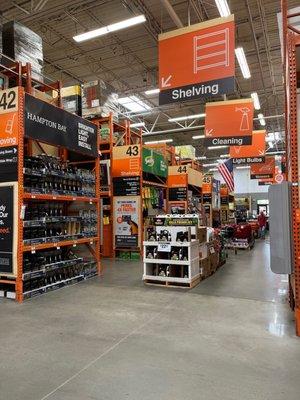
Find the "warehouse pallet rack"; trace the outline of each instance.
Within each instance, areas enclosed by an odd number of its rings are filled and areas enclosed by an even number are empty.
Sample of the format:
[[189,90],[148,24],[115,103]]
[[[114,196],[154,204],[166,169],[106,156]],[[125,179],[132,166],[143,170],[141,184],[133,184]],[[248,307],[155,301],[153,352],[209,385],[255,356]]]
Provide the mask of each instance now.
[[101,157],[100,166],[102,171],[101,175],[102,175],[100,191],[101,207],[101,255],[109,258],[113,256],[113,219],[112,215],[113,207],[113,190],[112,169],[113,147],[124,144],[127,136],[128,124],[127,120],[120,122],[115,121],[111,112],[110,115],[106,117],[96,117],[91,119],[91,122],[95,123],[98,127],[99,133],[99,146]]
[[297,114],[297,78],[296,49],[300,44],[300,31],[292,25],[292,18],[296,17],[300,18],[300,12],[292,13],[288,13],[288,0],[281,0],[282,17],[283,25],[283,50],[285,90],[285,111],[286,153],[287,173],[288,179],[292,184],[292,238],[294,257],[294,273],[289,277],[290,289],[290,306],[294,309],[295,313],[296,334],[300,337],[300,220],[299,187],[299,175],[298,166],[299,168],[298,132],[300,128],[297,124],[298,115]]
[[[77,282],[88,277],[101,272],[99,239],[101,234],[97,216],[100,212],[100,173],[99,169],[96,127],[92,128],[96,151],[91,157],[87,157],[87,152],[61,145],[54,141],[46,133],[43,139],[37,137],[43,129],[32,129],[33,134],[28,134],[30,129],[25,131],[27,121],[25,116],[28,111],[27,106],[31,101],[40,107],[50,107],[55,118],[58,111],[66,113],[59,108],[37,99],[33,94],[41,95],[58,91],[57,104],[61,106],[60,90],[61,86],[60,82],[45,83],[32,78],[30,63],[22,67],[20,63],[9,60],[9,62],[0,64],[0,73],[6,80],[5,84],[8,89],[3,91],[8,98],[14,98],[14,104],[9,113],[0,112],[0,117],[13,114],[12,121],[4,121],[11,137],[15,137],[15,147],[1,147],[1,150],[12,151],[15,155],[6,166],[8,172],[16,176],[7,183],[2,175],[0,189],[6,190],[10,197],[5,206],[11,207],[11,221],[1,220],[9,224],[3,232],[11,235],[10,240],[13,244],[8,256],[1,254],[4,267],[10,266],[11,270],[0,271],[1,294],[21,302],[26,298]],[[69,158],[69,171],[73,170],[82,173],[80,176],[66,172],[62,174],[43,171],[29,171],[24,162],[24,156],[34,156],[38,154],[45,159],[49,150],[56,155],[54,162],[63,163]],[[34,176],[37,181],[44,179],[50,173],[49,181],[65,178],[69,185],[72,180],[74,186],[63,191],[51,190],[29,190],[24,186],[25,180],[24,175]],[[34,234],[34,240],[24,240],[24,228],[38,228],[48,223],[62,222],[69,224],[67,230],[57,236],[43,234],[38,241]],[[34,204],[38,207],[42,204],[52,209],[55,203],[57,209],[63,210],[60,215],[47,214],[40,219],[26,220],[26,204]],[[54,250],[55,254],[51,259],[51,263],[45,256],[41,266],[31,271],[23,271],[24,256],[35,257],[41,256],[43,250]],[[93,216],[89,222],[93,227],[93,232],[87,233],[81,231],[83,225],[75,225],[87,217],[80,214],[80,209],[85,210],[86,206],[90,215],[93,208]],[[89,122],[80,119],[77,126],[79,135],[80,123],[84,124]],[[69,251],[66,258],[59,255],[65,250]],[[70,119],[80,118],[68,113]],[[30,280],[29,290],[25,290],[26,284]],[[84,191],[84,185],[93,189]],[[68,214],[71,204],[74,209]],[[88,176],[83,174],[83,169],[86,173],[89,169]]]

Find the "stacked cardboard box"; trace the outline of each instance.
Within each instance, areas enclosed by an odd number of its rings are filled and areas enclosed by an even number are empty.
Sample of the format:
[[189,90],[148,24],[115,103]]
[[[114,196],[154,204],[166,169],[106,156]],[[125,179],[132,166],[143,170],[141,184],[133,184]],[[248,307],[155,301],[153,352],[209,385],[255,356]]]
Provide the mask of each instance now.
[[82,93],[81,86],[77,85],[73,85],[75,86],[71,86],[62,88],[61,93],[63,107],[65,110],[77,115],[82,116]]
[[104,117],[109,115],[111,111],[114,114],[115,120],[118,116],[118,96],[114,88],[101,80],[95,80],[83,84],[82,97],[82,112],[84,117],[96,116],[100,116]]
[[26,65],[26,63],[30,63],[32,67],[32,77],[42,82],[43,53],[43,45],[41,37],[30,29],[19,23],[11,20],[3,25],[2,39],[3,41],[3,53],[7,56],[22,63],[22,65]]

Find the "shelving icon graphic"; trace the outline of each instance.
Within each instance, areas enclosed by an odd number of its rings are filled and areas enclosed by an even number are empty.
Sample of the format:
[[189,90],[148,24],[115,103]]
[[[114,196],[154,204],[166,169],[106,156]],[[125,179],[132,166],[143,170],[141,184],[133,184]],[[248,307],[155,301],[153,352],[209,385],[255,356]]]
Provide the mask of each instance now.
[[201,71],[210,69],[216,67],[221,66],[228,67],[230,63],[229,50],[229,29],[225,28],[214,32],[198,35],[193,37],[194,57],[194,75]]
[[8,119],[6,123],[5,132],[6,133],[10,135],[13,133],[14,120],[16,116],[16,114],[14,114],[11,119]]

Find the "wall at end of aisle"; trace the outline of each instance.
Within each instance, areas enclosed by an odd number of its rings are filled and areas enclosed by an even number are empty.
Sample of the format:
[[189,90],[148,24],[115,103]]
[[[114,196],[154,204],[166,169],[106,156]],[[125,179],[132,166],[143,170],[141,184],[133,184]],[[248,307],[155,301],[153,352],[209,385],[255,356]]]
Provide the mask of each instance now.
[[[236,169],[235,167],[234,172],[235,194],[239,195],[244,194],[250,195],[256,193],[264,193],[266,197],[262,198],[268,198],[268,190],[269,186],[258,186],[258,180],[250,179],[250,169]],[[214,177],[224,183],[223,179],[219,172],[215,172]]]

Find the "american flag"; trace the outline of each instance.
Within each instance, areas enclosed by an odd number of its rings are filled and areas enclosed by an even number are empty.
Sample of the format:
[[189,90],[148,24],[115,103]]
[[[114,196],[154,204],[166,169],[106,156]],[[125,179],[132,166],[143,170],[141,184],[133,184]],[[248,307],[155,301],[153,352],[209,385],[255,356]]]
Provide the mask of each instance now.
[[218,165],[218,171],[219,171],[228,187],[230,193],[234,191],[234,186],[233,167],[233,161],[234,160],[230,159]]

